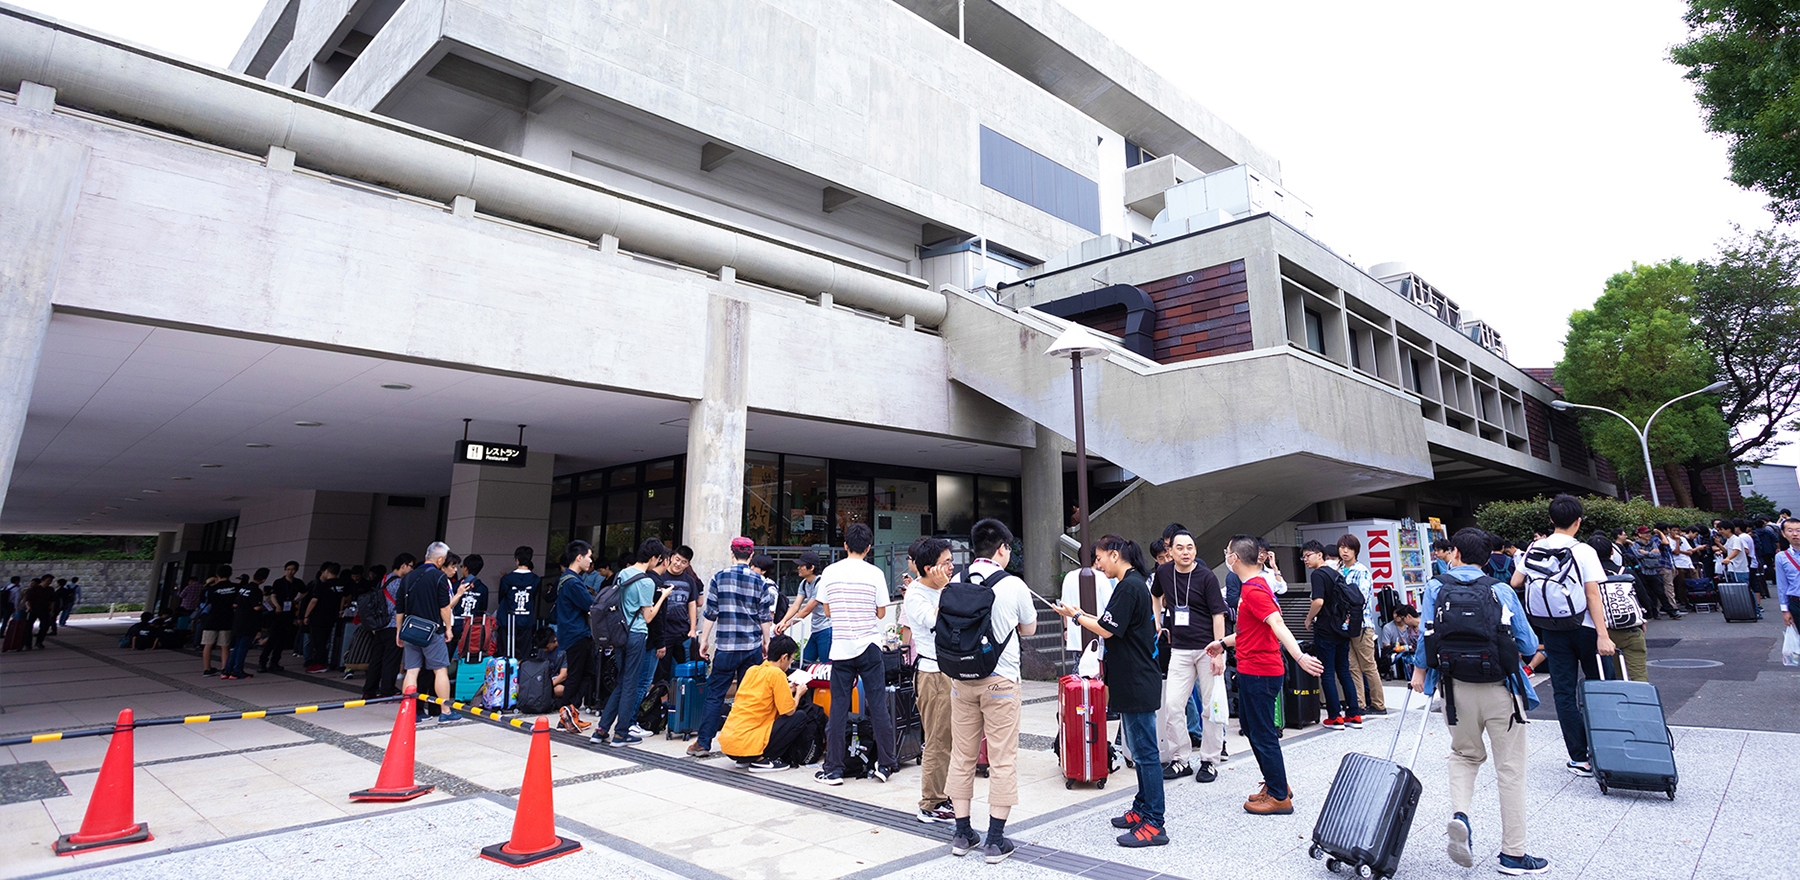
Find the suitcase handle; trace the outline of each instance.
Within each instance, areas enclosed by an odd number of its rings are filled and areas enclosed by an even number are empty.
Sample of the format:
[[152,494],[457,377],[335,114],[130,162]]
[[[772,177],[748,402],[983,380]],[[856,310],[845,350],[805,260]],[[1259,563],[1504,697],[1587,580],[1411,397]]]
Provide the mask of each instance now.
[[[1401,732],[1405,725],[1406,716],[1409,708],[1413,691],[1408,687],[1403,698],[1401,715],[1396,724],[1387,755],[1387,759],[1391,762],[1395,755]],[[1430,699],[1427,698],[1411,757],[1406,765],[1410,768],[1415,762],[1421,747],[1426,728],[1429,722],[1430,710]]]
[[1084,723],[1084,743],[1090,745],[1095,742],[1100,741],[1103,737],[1099,734],[1097,722],[1089,718]]
[[[1627,669],[1622,655],[1616,649],[1614,657],[1618,674],[1618,680],[1628,682],[1630,681]],[[1597,665],[1600,675],[1600,680],[1606,680],[1607,665],[1604,655],[1596,654]]]

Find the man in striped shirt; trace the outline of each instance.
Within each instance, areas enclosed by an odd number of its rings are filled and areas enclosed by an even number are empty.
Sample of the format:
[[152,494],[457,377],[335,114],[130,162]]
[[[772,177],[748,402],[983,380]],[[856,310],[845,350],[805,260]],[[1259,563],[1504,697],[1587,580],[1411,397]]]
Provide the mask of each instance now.
[[770,639],[773,622],[773,602],[763,577],[750,568],[749,563],[754,551],[754,543],[749,537],[736,537],[730,543],[733,566],[715,573],[706,592],[699,651],[701,659],[711,663],[706,685],[706,700],[696,740],[685,752],[691,757],[703,758],[710,755],[712,740],[725,722],[725,697],[730,688],[747,670],[761,662]]

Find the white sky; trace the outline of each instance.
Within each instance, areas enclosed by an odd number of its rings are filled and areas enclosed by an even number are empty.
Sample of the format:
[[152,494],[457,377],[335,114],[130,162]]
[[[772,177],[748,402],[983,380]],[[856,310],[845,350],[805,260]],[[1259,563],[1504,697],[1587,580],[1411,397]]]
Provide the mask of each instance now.
[[[1668,47],[1686,37],[1680,0],[1609,0],[1472,4],[1394,0],[1354,3],[1313,0],[1136,0],[1060,0],[1280,160],[1285,187],[1315,208],[1315,235],[1362,266],[1399,259],[1501,332],[1518,366],[1551,366],[1559,358],[1568,312],[1592,303],[1609,275],[1638,262],[1709,257],[1734,222],[1752,230],[1772,223],[1761,197],[1728,183],[1725,144],[1704,131],[1689,85],[1666,59]],[[264,4],[260,0],[12,0],[42,12],[197,61],[225,66]],[[1774,460],[1800,465],[1800,447],[1788,446]]]

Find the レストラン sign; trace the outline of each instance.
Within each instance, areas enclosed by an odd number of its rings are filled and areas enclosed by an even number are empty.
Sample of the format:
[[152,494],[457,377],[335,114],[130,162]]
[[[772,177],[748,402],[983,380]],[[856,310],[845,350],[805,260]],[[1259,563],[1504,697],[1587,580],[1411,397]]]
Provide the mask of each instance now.
[[453,461],[460,463],[522,468],[526,465],[527,446],[519,445],[466,440],[460,440],[455,443]]

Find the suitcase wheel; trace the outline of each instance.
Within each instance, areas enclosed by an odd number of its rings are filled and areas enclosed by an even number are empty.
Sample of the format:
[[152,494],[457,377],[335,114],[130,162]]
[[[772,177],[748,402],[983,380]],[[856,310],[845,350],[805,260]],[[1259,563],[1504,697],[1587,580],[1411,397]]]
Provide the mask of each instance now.
[[1357,872],[1358,876],[1367,880],[1373,877],[1374,873],[1372,867],[1366,864],[1362,864],[1357,866]]
[[1106,779],[1101,779],[1096,782],[1096,789],[1104,789],[1106,783]]
[[1065,790],[1072,790],[1074,786],[1074,783],[1072,779],[1065,779]]
[[1325,865],[1328,871],[1338,874],[1343,864],[1334,858],[1327,858],[1325,861]]
[[1315,843],[1310,846],[1308,850],[1309,857],[1315,860],[1319,860],[1324,858],[1324,851]]
[[1667,798],[1672,802],[1675,798],[1676,791],[1673,786],[1666,791]]

